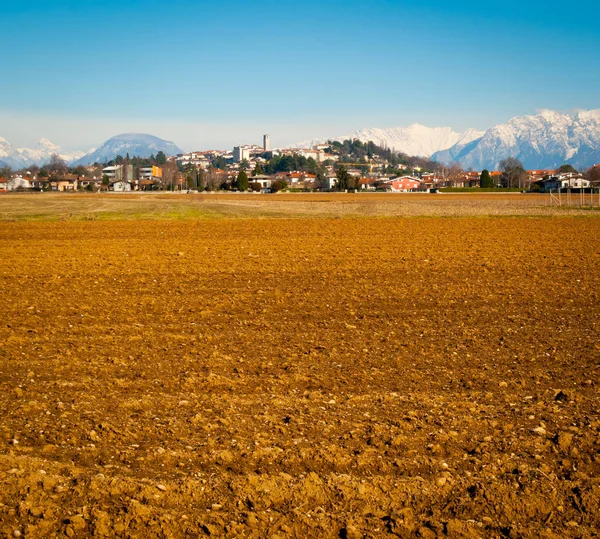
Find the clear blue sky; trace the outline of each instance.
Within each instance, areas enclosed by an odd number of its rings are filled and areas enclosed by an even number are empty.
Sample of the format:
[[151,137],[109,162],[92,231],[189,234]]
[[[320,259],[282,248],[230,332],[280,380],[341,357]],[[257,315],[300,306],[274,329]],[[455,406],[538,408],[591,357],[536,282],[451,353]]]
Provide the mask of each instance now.
[[31,145],[44,136],[66,147],[86,148],[120,132],[145,131],[174,141],[185,148],[228,147],[236,143],[258,142],[267,131],[276,146],[314,137],[340,135],[359,128],[402,126],[415,122],[436,126],[488,128],[519,114],[531,114],[542,108],[563,110],[600,108],[600,2],[485,1],[474,2],[355,0],[312,1],[165,1],[0,0],[2,26],[0,104],[0,135],[17,145]]

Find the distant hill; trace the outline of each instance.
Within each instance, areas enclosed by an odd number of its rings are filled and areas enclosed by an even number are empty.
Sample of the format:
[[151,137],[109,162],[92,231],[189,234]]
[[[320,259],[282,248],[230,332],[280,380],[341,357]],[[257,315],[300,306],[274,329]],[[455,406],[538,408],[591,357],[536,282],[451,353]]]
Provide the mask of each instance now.
[[105,163],[120,155],[125,157],[127,153],[131,157],[135,156],[145,158],[155,155],[160,151],[164,152],[167,156],[182,153],[184,151],[172,142],[164,140],[152,135],[144,134],[131,133],[129,134],[123,134],[112,137],[102,144],[99,148],[72,162],[71,166],[88,165],[96,162],[101,163]]
[[516,117],[487,131],[483,136],[465,145],[456,144],[451,148],[433,154],[432,159],[441,162],[457,161],[465,168],[472,168],[476,170],[489,169],[497,169],[501,160],[507,157],[515,157],[521,161],[527,169],[554,169],[563,164],[569,164],[581,170],[600,162],[600,109],[569,114],[552,111],[544,111],[534,115]]
[[483,132],[470,129],[463,133],[458,133],[447,127],[437,127],[431,128],[416,123],[407,127],[377,128],[369,128],[358,130],[348,135],[316,139],[300,142],[291,146],[297,148],[307,148],[319,144],[323,144],[330,140],[340,141],[357,139],[363,142],[371,141],[382,147],[411,156],[429,157],[434,153],[441,150],[445,150],[457,144],[466,144],[471,141],[482,136]]

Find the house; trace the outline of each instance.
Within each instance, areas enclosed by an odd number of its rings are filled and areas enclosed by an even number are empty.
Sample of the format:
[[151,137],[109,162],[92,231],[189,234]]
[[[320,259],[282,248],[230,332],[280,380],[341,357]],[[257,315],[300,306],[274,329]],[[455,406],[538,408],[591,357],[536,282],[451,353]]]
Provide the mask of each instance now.
[[554,175],[556,171],[550,170],[541,169],[537,170],[528,170],[526,171],[528,175],[530,183],[538,182],[543,179]]
[[0,177],[0,192],[8,191],[7,190],[7,178],[5,177]]
[[83,176],[79,178],[79,188],[91,191],[95,191],[99,190],[102,184],[102,180],[99,178],[92,178]]
[[360,190],[375,190],[376,188],[375,184],[377,180],[377,179],[373,178],[365,177],[364,178],[360,178],[359,181]]
[[131,184],[128,182],[121,180],[117,180],[119,181],[112,182],[110,185],[110,190],[117,192],[128,192],[132,190],[131,188]]
[[256,183],[260,185],[261,189],[270,189],[272,185],[272,177],[268,175],[257,175],[249,178],[249,182],[252,183]]
[[589,188],[591,184],[589,180],[586,179],[582,176],[569,173],[564,175],[554,175],[536,182],[540,187],[541,192],[548,192],[569,189],[585,189]]
[[316,179],[316,175],[311,174],[303,172],[296,171],[285,174],[285,178],[291,186],[299,182],[314,182]]
[[480,172],[472,171],[471,172],[467,172],[465,175],[465,180],[464,182],[465,186],[472,187],[480,187],[480,179],[481,175]]
[[131,181],[133,178],[133,165],[115,165],[113,166],[107,166],[102,169],[102,175],[108,177],[111,182],[124,180],[125,181]]
[[9,191],[15,191],[28,189],[32,188],[30,180],[19,175],[11,178],[7,180],[6,185],[6,189]]
[[387,190],[393,192],[408,192],[415,191],[419,190],[421,186],[421,182],[419,178],[408,176],[404,176],[402,177],[394,178],[387,181],[383,182],[382,187]]
[[138,187],[138,190],[145,190],[143,191],[149,190],[153,190],[155,185],[155,181],[148,179],[142,179],[137,182]]
[[65,174],[59,178],[51,178],[47,181],[52,191],[58,191],[62,192],[67,191],[76,191],[79,186],[79,176],[72,174]]

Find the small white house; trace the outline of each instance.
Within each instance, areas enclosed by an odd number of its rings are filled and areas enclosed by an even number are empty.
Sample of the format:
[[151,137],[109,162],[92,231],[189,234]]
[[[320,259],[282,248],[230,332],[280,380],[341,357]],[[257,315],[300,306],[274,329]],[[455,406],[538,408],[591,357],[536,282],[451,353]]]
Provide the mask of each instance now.
[[111,190],[117,192],[127,192],[131,191],[131,184],[127,182],[122,181],[118,181],[111,184]]
[[250,177],[249,180],[250,183],[257,183],[260,185],[261,189],[270,189],[272,185],[272,177],[267,175],[255,175],[257,176]]
[[19,175],[11,178],[7,180],[6,185],[6,189],[9,191],[13,191],[25,189],[31,189],[31,185],[30,181],[26,179]]

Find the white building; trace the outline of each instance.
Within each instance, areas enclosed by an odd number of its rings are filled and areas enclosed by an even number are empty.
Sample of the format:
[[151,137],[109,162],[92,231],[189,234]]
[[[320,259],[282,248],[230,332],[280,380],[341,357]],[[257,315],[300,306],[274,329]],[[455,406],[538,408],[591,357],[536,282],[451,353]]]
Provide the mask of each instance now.
[[112,191],[119,192],[128,192],[132,190],[131,188],[131,184],[128,182],[122,181],[120,180],[113,183],[112,182],[110,188]]
[[272,184],[272,177],[267,175],[258,175],[249,178],[249,182],[252,183],[258,183],[262,189],[266,189],[271,188]]
[[132,165],[115,165],[113,166],[107,166],[102,169],[102,175],[108,177],[111,182],[116,181],[124,180],[125,181],[131,181],[133,178],[133,169]]
[[244,146],[237,146],[233,148],[233,158],[234,162],[240,162],[244,160],[249,160],[251,153],[251,146],[246,145]]
[[30,181],[23,177],[19,175],[11,178],[7,180],[6,184],[6,188],[8,191],[12,191],[25,189],[29,189],[32,187]]

